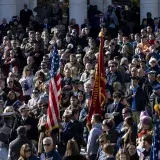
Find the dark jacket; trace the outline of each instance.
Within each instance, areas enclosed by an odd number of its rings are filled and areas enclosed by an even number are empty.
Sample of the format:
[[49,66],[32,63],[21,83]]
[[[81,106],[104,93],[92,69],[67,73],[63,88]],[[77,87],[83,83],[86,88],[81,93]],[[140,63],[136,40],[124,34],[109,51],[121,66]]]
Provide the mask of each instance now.
[[[137,111],[143,111],[145,108],[145,100],[146,100],[144,92],[142,88],[138,87],[135,95],[136,110]],[[126,97],[130,105],[131,106],[132,106],[133,96],[132,98],[133,92],[132,90],[129,90],[129,93],[127,95],[127,97]]]
[[2,31],[3,36],[6,36],[7,35],[7,31],[8,31],[10,27],[9,28],[9,24],[4,24],[6,25],[1,24],[0,27],[1,32]]
[[64,127],[63,131],[62,132],[62,136],[61,134],[62,138],[62,142],[65,146],[67,144],[68,140],[72,139],[73,138],[77,141],[78,145],[80,145],[82,141],[83,137],[83,125],[77,120],[73,121],[71,121],[65,124]]
[[122,115],[122,111],[124,107],[124,105],[120,103],[116,104],[113,103],[109,105],[107,110],[107,114],[108,113],[118,112],[119,114],[118,115],[114,117],[115,123],[116,125],[120,124],[123,120]]
[[146,80],[143,85],[142,87],[145,93],[146,99],[148,103],[149,101],[149,99],[153,91],[153,88],[159,84],[158,81],[148,82],[150,81]]
[[23,8],[20,12],[20,22],[25,26],[27,26],[30,20],[30,16],[34,14],[33,13],[32,10],[28,9],[27,10],[26,12]]
[[31,129],[27,131],[27,138],[31,140],[36,140],[37,142],[38,137],[38,133],[37,122],[34,118],[30,117],[29,117],[25,120],[21,119],[20,122],[20,126],[31,125]]
[[9,147],[8,160],[17,160],[20,156],[20,150],[23,144],[29,144],[32,149],[32,145],[30,140],[29,140],[25,137],[24,136],[22,137],[18,136],[20,137],[18,137],[9,144]]
[[114,82],[118,82],[123,83],[122,80],[123,82],[121,74],[119,74],[121,73],[117,71],[114,73],[109,72],[107,75],[107,84],[111,86],[112,86]]
[[53,149],[53,150],[47,153],[42,153],[41,157],[39,158],[42,159],[40,158],[44,159],[42,158],[47,159],[60,160],[61,160],[61,157],[57,151]]
[[79,154],[80,155],[72,156],[64,156],[62,160],[87,160],[85,157]]

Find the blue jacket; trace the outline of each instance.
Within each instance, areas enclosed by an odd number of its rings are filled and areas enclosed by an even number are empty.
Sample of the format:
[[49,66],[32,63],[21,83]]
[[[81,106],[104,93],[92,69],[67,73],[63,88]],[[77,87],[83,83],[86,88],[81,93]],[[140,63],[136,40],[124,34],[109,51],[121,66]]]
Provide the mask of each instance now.
[[39,160],[39,157],[38,159],[35,155],[31,157],[26,160]]
[[40,160],[48,159],[51,158],[54,160],[61,160],[61,157],[57,151],[53,149],[53,150],[47,153],[42,153],[40,157]]
[[89,154],[90,153],[92,155],[97,154],[99,146],[98,142],[97,141],[97,140],[102,133],[102,127],[101,129],[102,126],[100,122],[99,124],[97,124],[93,125],[93,126],[89,134],[87,146],[87,153]]

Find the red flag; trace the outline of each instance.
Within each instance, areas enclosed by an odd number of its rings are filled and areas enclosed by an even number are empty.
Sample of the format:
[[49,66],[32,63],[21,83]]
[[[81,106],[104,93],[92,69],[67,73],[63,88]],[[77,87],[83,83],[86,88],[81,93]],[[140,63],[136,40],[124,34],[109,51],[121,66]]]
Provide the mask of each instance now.
[[102,35],[100,38],[100,46],[98,59],[98,63],[96,68],[95,77],[94,85],[92,94],[91,103],[89,110],[88,117],[88,121],[89,123],[93,114],[98,114],[102,115],[102,107],[105,101],[106,95],[106,81],[105,74],[104,57],[103,49],[104,41]]

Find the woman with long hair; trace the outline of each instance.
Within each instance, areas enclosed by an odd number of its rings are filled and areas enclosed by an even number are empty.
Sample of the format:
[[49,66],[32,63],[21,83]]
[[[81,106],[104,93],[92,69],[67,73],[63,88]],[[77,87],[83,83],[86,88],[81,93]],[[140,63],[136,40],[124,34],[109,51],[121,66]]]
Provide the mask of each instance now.
[[27,104],[29,99],[31,98],[30,95],[32,94],[33,86],[33,76],[31,68],[27,66],[25,66],[23,70],[23,74],[21,80],[20,78],[19,82],[21,85],[23,93],[24,99],[25,104]]
[[130,160],[139,160],[139,157],[137,151],[136,145],[134,143],[130,143],[127,145],[127,149],[130,157]]
[[34,155],[33,154],[30,146],[28,145],[30,144],[23,144],[20,150],[20,156],[18,160],[38,160],[38,158]]
[[65,155],[62,160],[86,160],[86,158],[79,153],[79,151],[77,143],[74,139],[72,139],[68,141],[66,149]]
[[127,147],[128,144],[131,143],[136,144],[137,133],[136,129],[134,125],[134,121],[132,117],[126,117],[124,121],[124,128],[123,128],[125,132],[124,137],[123,135],[122,140],[124,148]]
[[130,159],[129,155],[127,151],[123,149],[119,149],[118,153],[116,155],[116,160],[130,160]]
[[4,107],[8,106],[12,106],[17,100],[17,97],[15,92],[14,91],[10,91],[7,96],[7,100],[5,102]]

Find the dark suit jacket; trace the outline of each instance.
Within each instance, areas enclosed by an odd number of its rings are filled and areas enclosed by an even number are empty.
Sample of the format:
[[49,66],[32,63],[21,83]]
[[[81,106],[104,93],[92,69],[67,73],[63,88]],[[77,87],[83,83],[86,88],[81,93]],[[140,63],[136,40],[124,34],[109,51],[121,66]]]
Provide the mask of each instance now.
[[25,137],[17,137],[16,139],[12,141],[9,145],[9,154],[8,152],[9,157],[8,160],[17,160],[19,158],[20,154],[20,150],[23,144],[29,144],[32,149],[32,145],[30,140],[29,140]]
[[7,35],[7,31],[8,31],[10,27],[9,28],[9,24],[6,24],[5,27],[2,23],[0,26],[0,30],[2,31],[2,35],[5,36]]
[[120,103],[119,103],[116,105],[113,103],[109,105],[107,111],[107,113],[119,112],[119,115],[115,116],[114,118],[116,126],[120,124],[123,120],[122,115],[122,111],[124,107],[124,105],[123,105]]
[[28,9],[27,12],[23,9],[20,11],[20,22],[26,27],[28,24],[30,20],[30,16],[34,14],[33,13],[32,10]]
[[[136,94],[135,95],[136,107],[136,111],[143,111],[145,108],[145,100],[146,100],[144,92],[142,88],[138,87],[137,90]],[[129,92],[126,98],[127,98],[128,101],[131,107],[133,99],[132,97],[133,93],[132,90],[129,90]]]
[[35,119],[31,117],[29,117],[25,120],[21,119],[20,122],[20,126],[31,125],[31,129],[27,131],[27,138],[30,140],[37,140],[38,138],[38,132],[37,123]]

